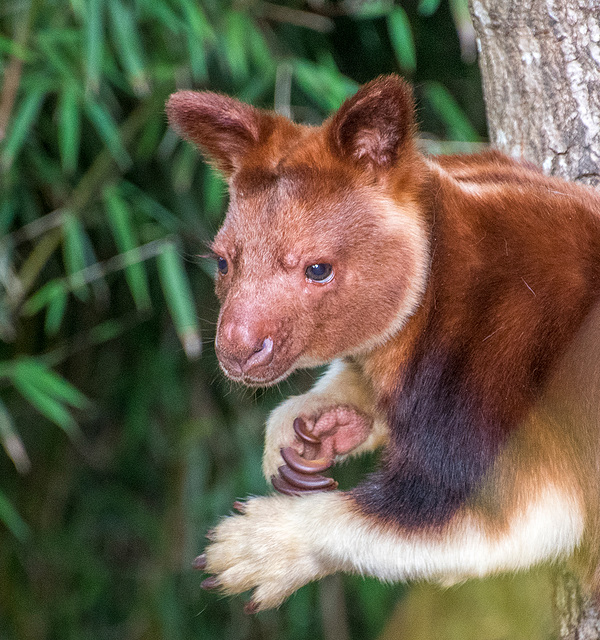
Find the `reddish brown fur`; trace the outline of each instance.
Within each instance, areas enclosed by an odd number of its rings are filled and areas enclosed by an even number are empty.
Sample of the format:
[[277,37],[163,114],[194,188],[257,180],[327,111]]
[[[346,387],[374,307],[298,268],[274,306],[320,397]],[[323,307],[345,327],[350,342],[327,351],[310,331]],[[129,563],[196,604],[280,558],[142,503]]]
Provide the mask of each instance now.
[[[304,127],[215,94],[175,93],[168,106],[169,117],[181,133],[204,149],[229,178],[231,201],[227,218],[214,243],[214,251],[228,261],[228,274],[217,277],[217,292],[222,302],[216,348],[227,375],[248,384],[273,384],[299,366],[313,366],[342,356],[355,362],[373,388],[380,411],[386,411],[391,435],[382,470],[351,494],[361,512],[408,530],[439,530],[462,508],[480,515],[492,530],[500,531],[548,481],[557,486],[579,487],[589,523],[598,524],[599,480],[584,476],[600,464],[594,411],[589,410],[577,424],[579,389],[569,390],[568,377],[583,377],[571,352],[583,353],[597,334],[585,325],[600,296],[600,199],[593,190],[544,176],[537,169],[492,151],[477,155],[424,158],[413,141],[413,106],[408,87],[392,76],[369,83],[320,128]],[[333,264],[335,278],[327,284],[312,283],[305,275],[306,267],[319,263]],[[267,337],[273,340],[273,352],[258,364],[249,365],[251,353],[260,353]]]

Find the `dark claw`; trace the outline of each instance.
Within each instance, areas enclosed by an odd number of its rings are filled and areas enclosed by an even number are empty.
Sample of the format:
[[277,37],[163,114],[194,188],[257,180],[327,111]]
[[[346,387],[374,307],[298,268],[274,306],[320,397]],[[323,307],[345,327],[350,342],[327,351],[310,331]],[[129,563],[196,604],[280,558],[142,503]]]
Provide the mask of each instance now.
[[286,465],[285,465],[278,468],[280,476],[290,484],[300,489],[305,490],[303,489],[313,490],[318,489],[325,490],[335,485],[337,488],[337,483],[331,478],[316,474],[311,475],[299,473]]
[[248,615],[251,615],[257,613],[259,607],[259,603],[252,601],[250,601],[245,604],[244,609],[244,613]]
[[322,442],[320,438],[309,433],[307,430],[305,421],[302,418],[298,417],[293,421],[293,428],[297,436],[303,441],[308,444],[318,445]]
[[333,460],[322,458],[314,460],[307,460],[301,456],[291,447],[281,448],[281,454],[285,462],[295,471],[306,474],[311,474],[320,473],[330,468],[333,464]]
[[245,503],[240,501],[235,501],[233,504],[233,509],[239,513],[242,514],[246,513],[245,512]]
[[[273,488],[281,494],[292,496],[303,496],[313,494],[322,493],[323,490],[319,489],[315,490],[309,489],[300,489],[290,484],[280,476],[272,476],[271,481]],[[338,484],[330,486],[327,490],[333,490]]]
[[215,576],[211,576],[203,581],[200,585],[201,588],[205,590],[211,590],[216,588],[220,586],[220,584],[219,579]]
[[204,570],[206,567],[207,563],[207,559],[206,554],[202,554],[197,557],[193,560],[192,567],[197,570]]

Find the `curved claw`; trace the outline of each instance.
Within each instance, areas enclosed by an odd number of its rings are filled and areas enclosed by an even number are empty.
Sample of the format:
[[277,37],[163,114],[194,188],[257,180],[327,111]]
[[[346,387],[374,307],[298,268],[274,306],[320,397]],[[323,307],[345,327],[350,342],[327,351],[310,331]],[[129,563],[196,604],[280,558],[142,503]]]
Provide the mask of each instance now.
[[279,476],[272,476],[271,481],[273,488],[278,492],[285,495],[294,496],[303,496],[309,494],[321,493],[323,490],[318,489],[314,490],[307,489],[305,490],[300,489],[288,483],[286,480]]
[[288,466],[286,465],[279,467],[279,474],[289,484],[302,490],[314,490],[316,489],[325,490],[338,487],[336,481],[332,478],[316,474],[311,474],[311,475],[299,473]]
[[217,588],[221,585],[219,579],[215,576],[211,576],[203,581],[200,585],[201,588],[205,590],[212,590]]
[[303,441],[308,444],[312,444],[317,445],[321,443],[321,439],[318,437],[311,434],[307,431],[305,422],[302,418],[298,417],[293,421],[293,428],[297,436]]
[[251,600],[244,605],[244,613],[248,615],[251,615],[256,614],[260,606],[260,604]]
[[282,457],[289,467],[295,471],[306,474],[311,474],[320,473],[330,468],[333,464],[333,460],[322,458],[314,460],[308,460],[299,455],[292,447],[286,447],[281,449],[281,453]]

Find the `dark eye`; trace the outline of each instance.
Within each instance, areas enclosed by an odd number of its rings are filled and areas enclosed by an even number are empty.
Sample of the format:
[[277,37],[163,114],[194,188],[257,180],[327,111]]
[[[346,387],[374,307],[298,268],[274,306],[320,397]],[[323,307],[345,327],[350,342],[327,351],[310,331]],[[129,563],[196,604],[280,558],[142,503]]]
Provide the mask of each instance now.
[[306,268],[305,274],[308,279],[315,282],[324,283],[330,282],[333,278],[333,269],[331,264],[325,263],[318,263],[310,266]]
[[228,264],[226,259],[221,257],[219,257],[217,261],[217,265],[218,271],[220,275],[226,275],[228,271]]

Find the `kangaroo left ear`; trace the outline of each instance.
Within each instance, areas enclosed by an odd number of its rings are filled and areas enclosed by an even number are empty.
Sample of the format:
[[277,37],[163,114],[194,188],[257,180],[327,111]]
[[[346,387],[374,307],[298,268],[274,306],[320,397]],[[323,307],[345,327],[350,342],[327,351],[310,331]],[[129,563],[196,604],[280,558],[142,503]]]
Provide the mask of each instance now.
[[394,165],[403,147],[412,140],[414,128],[414,103],[411,89],[408,84],[396,76],[383,76],[362,87],[355,95],[344,102],[329,124],[329,139],[333,151],[344,158],[367,165],[374,169],[388,169]]
[[180,91],[171,95],[166,106],[167,115],[170,123],[181,136],[198,145],[212,163],[227,177],[240,167],[247,154],[265,142],[274,129],[276,118],[273,114],[257,109],[227,96],[211,92]]

